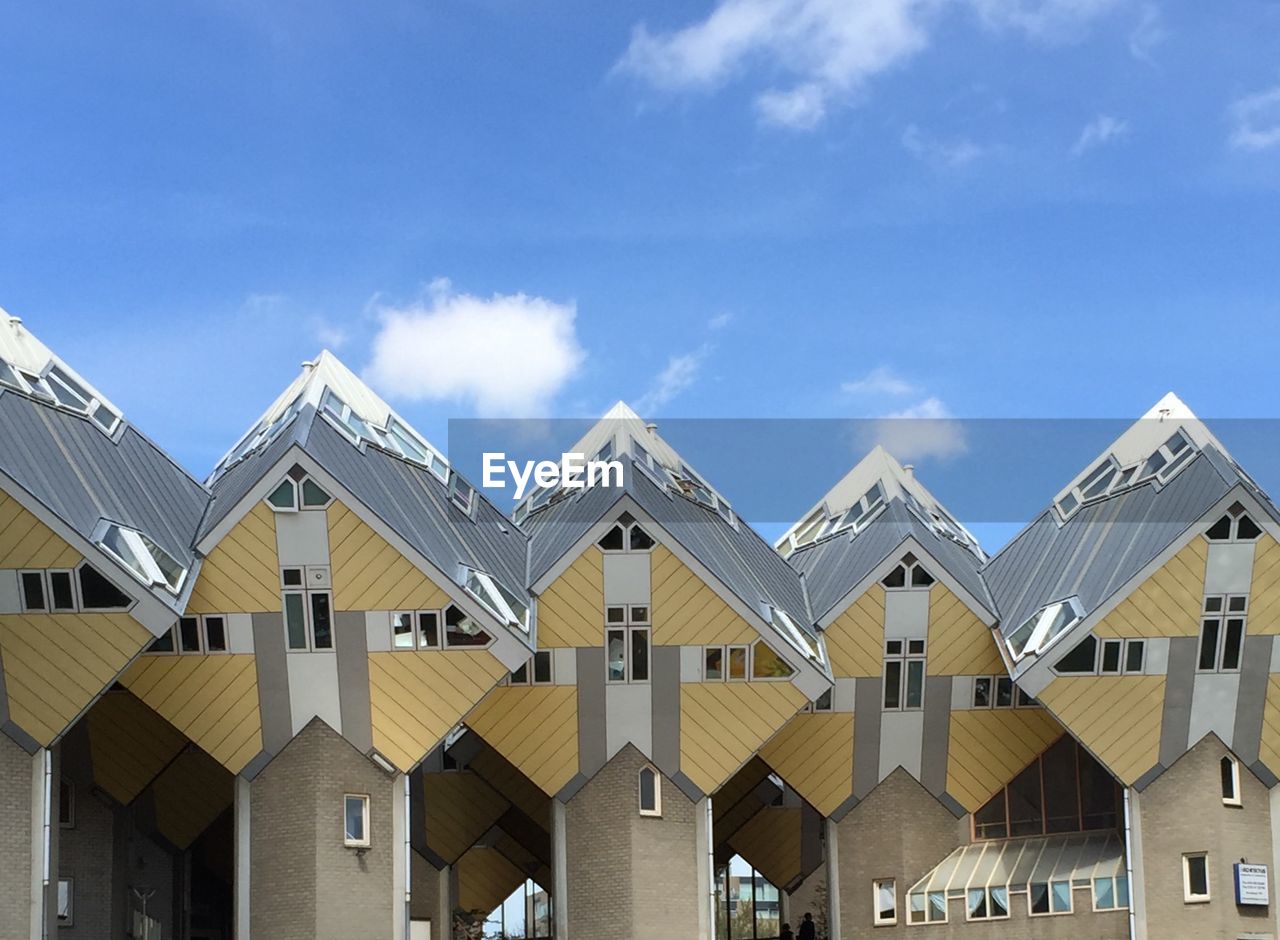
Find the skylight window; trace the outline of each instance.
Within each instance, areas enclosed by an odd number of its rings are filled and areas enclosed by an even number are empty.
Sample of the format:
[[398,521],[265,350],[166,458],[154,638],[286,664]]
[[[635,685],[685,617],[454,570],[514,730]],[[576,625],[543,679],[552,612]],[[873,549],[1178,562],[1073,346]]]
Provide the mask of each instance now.
[[444,483],[449,478],[449,466],[444,457],[408,427],[393,416],[389,417],[385,428],[371,424],[354,411],[348,404],[327,387],[321,400],[320,410],[354,443],[368,442],[394,455],[428,468]]
[[0,359],[0,382],[36,398],[89,417],[108,434],[114,432],[122,417],[62,367],[54,364],[42,375],[16,368]]
[[1149,458],[1122,468],[1113,455],[1109,455],[1096,466],[1091,468],[1055,502],[1062,519],[1067,519],[1083,506],[1152,479],[1162,484],[1166,483],[1195,456],[1197,450],[1183,431],[1177,430]]
[[775,629],[791,642],[789,643],[807,658],[821,662],[823,658],[820,646],[815,639],[799,628],[795,621],[784,611],[775,607],[769,607],[770,620]]
[[837,517],[830,517],[824,504],[820,506],[800,523],[778,548],[785,558],[796,550],[827,536],[849,529],[855,534],[863,530],[879,513],[886,504],[884,490],[878,481],[850,508]]
[[527,633],[529,629],[529,608],[525,603],[490,575],[480,570],[464,566],[465,581],[464,586],[468,592],[478,600],[500,620]]
[[163,588],[176,595],[181,589],[187,570],[169,554],[142,532],[113,523],[107,523],[95,540],[100,546],[119,561],[142,582],[150,586]]
[[1048,646],[1052,641],[1079,621],[1084,614],[1078,600],[1072,597],[1049,604],[1034,613],[1005,638],[1013,658],[1018,661],[1028,654],[1038,653]]

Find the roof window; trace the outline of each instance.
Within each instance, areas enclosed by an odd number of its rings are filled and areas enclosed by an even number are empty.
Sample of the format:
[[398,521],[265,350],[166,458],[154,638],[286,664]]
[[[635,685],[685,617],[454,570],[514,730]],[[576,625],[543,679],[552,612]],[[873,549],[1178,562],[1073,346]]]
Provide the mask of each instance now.
[[464,588],[501,621],[527,633],[529,629],[529,606],[490,575],[480,570],[464,566]]
[[1178,429],[1145,460],[1121,467],[1113,455],[1108,455],[1098,464],[1091,468],[1055,502],[1064,521],[1085,505],[1153,479],[1164,485],[1199,452],[1184,432]]
[[1005,638],[1012,657],[1018,661],[1028,654],[1040,652],[1058,636],[1078,622],[1084,614],[1077,599],[1073,597],[1051,603],[1041,608],[1028,618]]
[[188,570],[142,532],[113,523],[107,523],[95,539],[96,543],[120,562],[144,584],[165,589],[172,594],[178,595]]
[[38,399],[91,418],[107,434],[112,434],[121,421],[121,415],[107,404],[81,381],[60,365],[53,364],[41,375],[12,366],[0,359],[0,383]]

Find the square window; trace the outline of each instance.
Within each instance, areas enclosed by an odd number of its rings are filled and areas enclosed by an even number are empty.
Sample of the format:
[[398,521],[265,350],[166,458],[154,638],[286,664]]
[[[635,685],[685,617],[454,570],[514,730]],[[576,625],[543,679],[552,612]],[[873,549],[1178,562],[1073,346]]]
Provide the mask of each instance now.
[[199,653],[201,650],[198,617],[181,617],[179,621],[179,627],[178,632],[180,653]]
[[704,681],[717,681],[724,679],[724,647],[707,647],[704,651]]
[[992,686],[992,677],[978,677],[974,679],[973,698],[972,703],[974,708],[987,708],[991,706],[992,702],[991,694]]
[[1145,641],[1141,640],[1126,640],[1124,672],[1129,673],[1142,673],[1145,665]]
[[1103,642],[1102,659],[1100,671],[1104,674],[1119,674],[1121,669],[1122,640],[1107,640]]
[[1184,890],[1184,903],[1204,903],[1210,901],[1210,887],[1206,853],[1192,853],[1182,855]]
[[745,680],[747,676],[748,648],[744,646],[730,646],[729,651],[729,660],[728,679],[733,680]]
[[886,655],[902,655],[902,640],[888,640],[886,643]]
[[645,624],[649,623],[649,610],[648,606],[640,605],[634,605],[630,607],[630,618],[629,622],[633,624]]
[[925,641],[922,639],[914,639],[908,641],[908,655],[924,655],[925,649]]
[[626,608],[622,606],[608,606],[606,609],[606,623],[611,624],[626,624]]
[[1001,676],[997,678],[996,684],[995,707],[1005,708],[1013,706],[1013,688],[1012,679],[1006,676]]
[[303,569],[299,567],[282,568],[282,585],[286,587],[302,587],[304,584]]
[[368,795],[355,795],[349,794],[344,796],[344,845],[351,847],[366,847],[370,846],[369,799]]
[[415,643],[412,613],[392,613],[391,618],[392,640],[392,648],[396,650],[414,649]]
[[205,648],[207,652],[226,652],[228,648],[225,617],[216,615],[208,615],[203,618],[205,639]]

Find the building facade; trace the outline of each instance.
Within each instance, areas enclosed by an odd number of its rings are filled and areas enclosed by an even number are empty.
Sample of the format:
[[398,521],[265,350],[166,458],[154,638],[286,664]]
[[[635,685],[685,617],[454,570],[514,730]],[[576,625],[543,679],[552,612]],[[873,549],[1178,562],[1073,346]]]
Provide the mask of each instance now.
[[[822,936],[1276,937],[1274,801],[1280,776],[1280,513],[1204,424],[1170,395],[1083,469],[1011,543],[991,558],[913,473],[876,447],[773,546],[764,542],[719,491],[625,404],[608,412],[571,450],[621,468],[608,486],[537,488],[506,514],[329,352],[312,361],[203,481],[191,477],[17,319],[1,315],[0,336],[0,810],[5,841],[0,935],[17,938],[407,938],[463,936],[522,885],[538,935],[579,940],[717,936],[751,899],[754,937],[811,914]],[[746,879],[725,869],[735,855],[754,870]]]

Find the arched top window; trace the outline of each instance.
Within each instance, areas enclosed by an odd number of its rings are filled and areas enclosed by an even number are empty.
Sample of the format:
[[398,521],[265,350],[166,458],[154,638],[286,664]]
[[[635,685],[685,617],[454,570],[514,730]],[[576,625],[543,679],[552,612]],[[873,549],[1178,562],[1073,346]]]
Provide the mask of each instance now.
[[1239,762],[1229,756],[1224,756],[1220,761],[1221,779],[1221,788],[1222,800],[1225,805],[1238,807],[1242,805],[1240,786]]
[[655,546],[656,542],[629,513],[624,512],[617,521],[598,541],[598,546],[602,551],[614,553],[648,552]]
[[887,588],[895,589],[930,588],[935,582],[934,577],[929,573],[912,553],[908,552],[902,559],[882,580],[882,585]]
[[1261,536],[1262,530],[1239,502],[1235,502],[1225,514],[1206,531],[1205,536],[1210,542],[1252,542]]
[[640,815],[658,817],[662,815],[661,804],[661,791],[660,778],[656,769],[647,764],[639,771],[637,779],[638,789],[638,805]]

